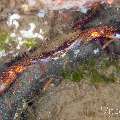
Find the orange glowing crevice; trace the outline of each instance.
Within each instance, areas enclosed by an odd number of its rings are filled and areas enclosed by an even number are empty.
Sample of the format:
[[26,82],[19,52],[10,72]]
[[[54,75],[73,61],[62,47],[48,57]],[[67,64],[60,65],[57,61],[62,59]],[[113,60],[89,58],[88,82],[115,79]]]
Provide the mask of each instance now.
[[96,32],[92,32],[91,35],[93,37],[100,37],[100,33],[95,31]]
[[15,80],[16,79],[18,74],[22,73],[26,68],[25,66],[21,65],[17,65],[13,66],[9,68],[8,69],[7,71],[3,72],[2,76],[0,78],[0,95],[2,95],[10,86]]
[[21,65],[17,65],[19,66],[16,66],[14,70],[16,73],[20,73],[24,71],[25,69],[25,67]]
[[0,79],[0,96],[5,92],[16,79],[18,75],[19,74],[25,71],[23,70],[26,70],[27,66],[32,64],[32,59],[27,58],[23,58],[22,60],[17,63],[17,64],[10,67],[8,67],[8,69],[1,74]]

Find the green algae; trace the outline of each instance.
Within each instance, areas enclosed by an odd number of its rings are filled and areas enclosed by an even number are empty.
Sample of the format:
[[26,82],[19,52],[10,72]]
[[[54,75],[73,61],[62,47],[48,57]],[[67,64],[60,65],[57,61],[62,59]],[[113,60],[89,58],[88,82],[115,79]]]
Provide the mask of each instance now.
[[24,43],[25,46],[29,49],[33,48],[37,46],[37,42],[36,39],[32,38],[28,39],[26,39]]
[[[115,74],[114,73],[120,74],[120,66],[118,64],[118,60],[114,60],[110,61],[108,56],[104,57],[106,56],[102,57],[98,60],[94,59],[87,60],[86,62],[80,64],[76,69],[71,71],[70,69],[66,69],[62,70],[62,74],[61,74],[65,80],[70,80],[76,82],[78,82],[82,80],[89,80],[89,82],[94,84],[103,83],[110,83],[115,82],[116,78]],[[111,66],[113,66],[115,68],[114,71],[111,71],[113,72],[107,75],[106,71],[108,72],[110,71],[108,71]]]
[[[13,49],[14,44],[16,47],[17,43],[15,40],[14,42],[14,39],[10,37],[10,33],[6,32],[0,32],[0,51],[7,50],[8,48],[8,51],[11,45]],[[27,49],[33,48],[37,46],[37,40],[35,38],[32,38],[23,40],[24,42],[23,44],[26,48],[27,46]]]
[[4,50],[6,46],[7,42],[9,39],[10,38],[8,33],[4,32],[0,32],[0,51]]
[[16,46],[16,42],[12,39],[14,38],[11,38],[9,33],[7,32],[3,32],[5,31],[1,32],[0,33],[0,51],[4,51],[2,50],[9,51],[12,47],[12,50],[15,44]]
[[94,70],[90,71],[90,82],[91,82],[96,84],[97,83],[105,83],[114,82],[114,78],[110,77],[109,78],[104,75],[99,73],[97,70],[93,69]]
[[83,79],[84,75],[79,73],[82,73],[82,71],[78,70],[80,71],[76,71],[71,74],[71,80],[77,82],[78,82]]

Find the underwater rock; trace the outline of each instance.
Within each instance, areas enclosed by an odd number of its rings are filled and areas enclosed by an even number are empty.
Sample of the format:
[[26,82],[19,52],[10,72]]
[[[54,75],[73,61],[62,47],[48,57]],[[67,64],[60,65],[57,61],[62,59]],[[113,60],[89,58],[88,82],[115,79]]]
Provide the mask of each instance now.
[[[68,67],[69,65],[71,66],[76,64],[77,65],[81,63],[81,61],[84,61],[92,57],[96,57],[100,56],[101,52],[98,52],[96,55],[94,52],[95,49],[99,49],[99,47],[93,43],[82,45],[80,43],[76,43],[72,48],[73,49],[68,50],[68,51],[65,56],[56,60],[57,59],[50,59],[50,60],[46,62],[39,60],[40,61],[36,61],[36,63],[28,67],[28,68],[24,73],[19,76],[15,82],[11,87],[4,95],[0,97],[0,114],[3,120],[13,120],[13,119],[17,113],[16,112],[20,113],[20,110],[24,109],[22,107],[23,101],[28,101],[38,92],[41,94],[42,94],[44,85],[49,78],[56,76],[59,78],[60,72],[62,68],[63,70],[65,63]],[[19,108],[19,112],[18,110]]]

